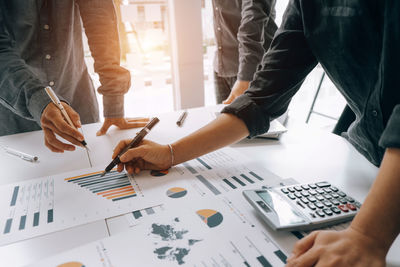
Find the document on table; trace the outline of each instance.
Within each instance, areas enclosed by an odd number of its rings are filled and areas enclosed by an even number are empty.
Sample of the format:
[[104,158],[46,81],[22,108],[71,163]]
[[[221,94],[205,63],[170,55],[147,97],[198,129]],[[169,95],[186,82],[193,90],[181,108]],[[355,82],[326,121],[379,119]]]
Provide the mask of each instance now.
[[[280,179],[271,173],[261,168],[252,165],[251,160],[230,148],[225,148],[190,161],[166,171],[160,171],[144,172],[134,177],[113,171],[104,177],[99,177],[103,167],[96,167],[57,175],[50,177],[45,177],[0,187],[0,245],[7,244],[57,231],[111,217],[176,200],[183,195],[196,195],[203,198],[214,196],[223,195],[229,192],[246,188],[252,185],[258,185],[272,179]],[[190,187],[190,191],[186,190]]]
[[34,266],[77,266],[130,266],[134,265],[141,266],[176,266],[181,265],[200,266],[235,266],[239,265],[248,266],[283,266],[286,261],[286,255],[270,238],[257,229],[243,223],[234,211],[212,197],[188,204],[182,201],[171,206],[167,205],[165,211],[157,216],[147,216],[141,223],[130,230],[99,241],[94,242],[52,257],[35,264]]
[[63,174],[50,177],[39,178],[0,187],[0,245],[3,245],[84,224],[124,213],[134,209],[147,207],[156,204],[156,201],[146,197],[140,188],[139,182],[125,173],[111,172],[104,177],[100,177],[101,171],[93,172],[94,168]]

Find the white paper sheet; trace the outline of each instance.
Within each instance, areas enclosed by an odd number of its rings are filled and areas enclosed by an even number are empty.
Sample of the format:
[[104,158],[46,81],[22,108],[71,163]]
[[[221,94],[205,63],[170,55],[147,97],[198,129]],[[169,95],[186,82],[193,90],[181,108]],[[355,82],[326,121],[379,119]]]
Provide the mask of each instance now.
[[191,202],[190,205],[182,203],[166,207],[168,211],[161,215],[148,217],[129,231],[95,242],[86,245],[50,258],[36,264],[32,266],[61,266],[75,262],[75,266],[177,266],[181,265],[200,266],[283,266],[286,256],[278,246],[257,229],[243,223],[234,212],[220,202],[215,202],[212,197],[206,200]]

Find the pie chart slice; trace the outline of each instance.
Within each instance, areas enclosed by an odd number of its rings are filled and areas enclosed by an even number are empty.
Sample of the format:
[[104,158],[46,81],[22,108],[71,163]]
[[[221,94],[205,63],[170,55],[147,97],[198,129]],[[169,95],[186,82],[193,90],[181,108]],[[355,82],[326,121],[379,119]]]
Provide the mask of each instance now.
[[211,228],[215,227],[221,224],[223,220],[223,217],[221,213],[217,211],[210,209],[201,209],[203,210],[199,210],[196,212],[197,214],[203,221],[205,223]]
[[79,262],[68,262],[57,266],[58,267],[84,267],[86,266]]
[[168,169],[166,170],[152,170],[150,173],[151,175],[156,177],[165,176],[167,173],[168,175],[169,170]]
[[185,188],[175,187],[173,188],[171,188],[167,190],[167,196],[171,198],[179,198],[183,197],[187,194],[187,190]]

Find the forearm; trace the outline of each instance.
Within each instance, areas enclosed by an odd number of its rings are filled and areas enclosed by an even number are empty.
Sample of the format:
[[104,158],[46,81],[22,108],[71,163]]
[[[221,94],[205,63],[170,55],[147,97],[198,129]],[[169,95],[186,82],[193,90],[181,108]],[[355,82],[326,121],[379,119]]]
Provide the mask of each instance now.
[[195,132],[188,136],[183,138],[172,144],[174,152],[174,165],[187,161],[202,155],[213,151],[236,142],[246,137],[249,133],[244,122],[235,116],[230,114],[221,114],[217,119]]
[[400,230],[400,149],[396,148],[387,148],[379,173],[363,205],[358,214],[354,219],[351,225],[353,228],[375,239],[387,252]]
[[91,52],[94,59],[94,66],[95,70],[99,75],[101,85],[98,89],[98,92],[103,95],[104,117],[111,118],[119,118],[124,116],[124,94],[129,90],[131,79],[129,71],[120,66],[120,48],[117,24],[117,19],[114,6],[112,0],[77,0],[83,24]]

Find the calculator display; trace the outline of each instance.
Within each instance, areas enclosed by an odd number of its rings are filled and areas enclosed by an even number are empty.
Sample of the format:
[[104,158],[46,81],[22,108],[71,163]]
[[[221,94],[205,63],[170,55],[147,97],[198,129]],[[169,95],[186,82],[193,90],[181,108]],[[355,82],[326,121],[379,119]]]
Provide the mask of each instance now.
[[275,211],[279,221],[280,225],[287,225],[300,223],[304,223],[305,221],[299,212],[293,209],[287,201],[283,199],[280,195],[275,192],[269,190],[267,191],[257,191],[258,196],[263,199],[268,206]]

